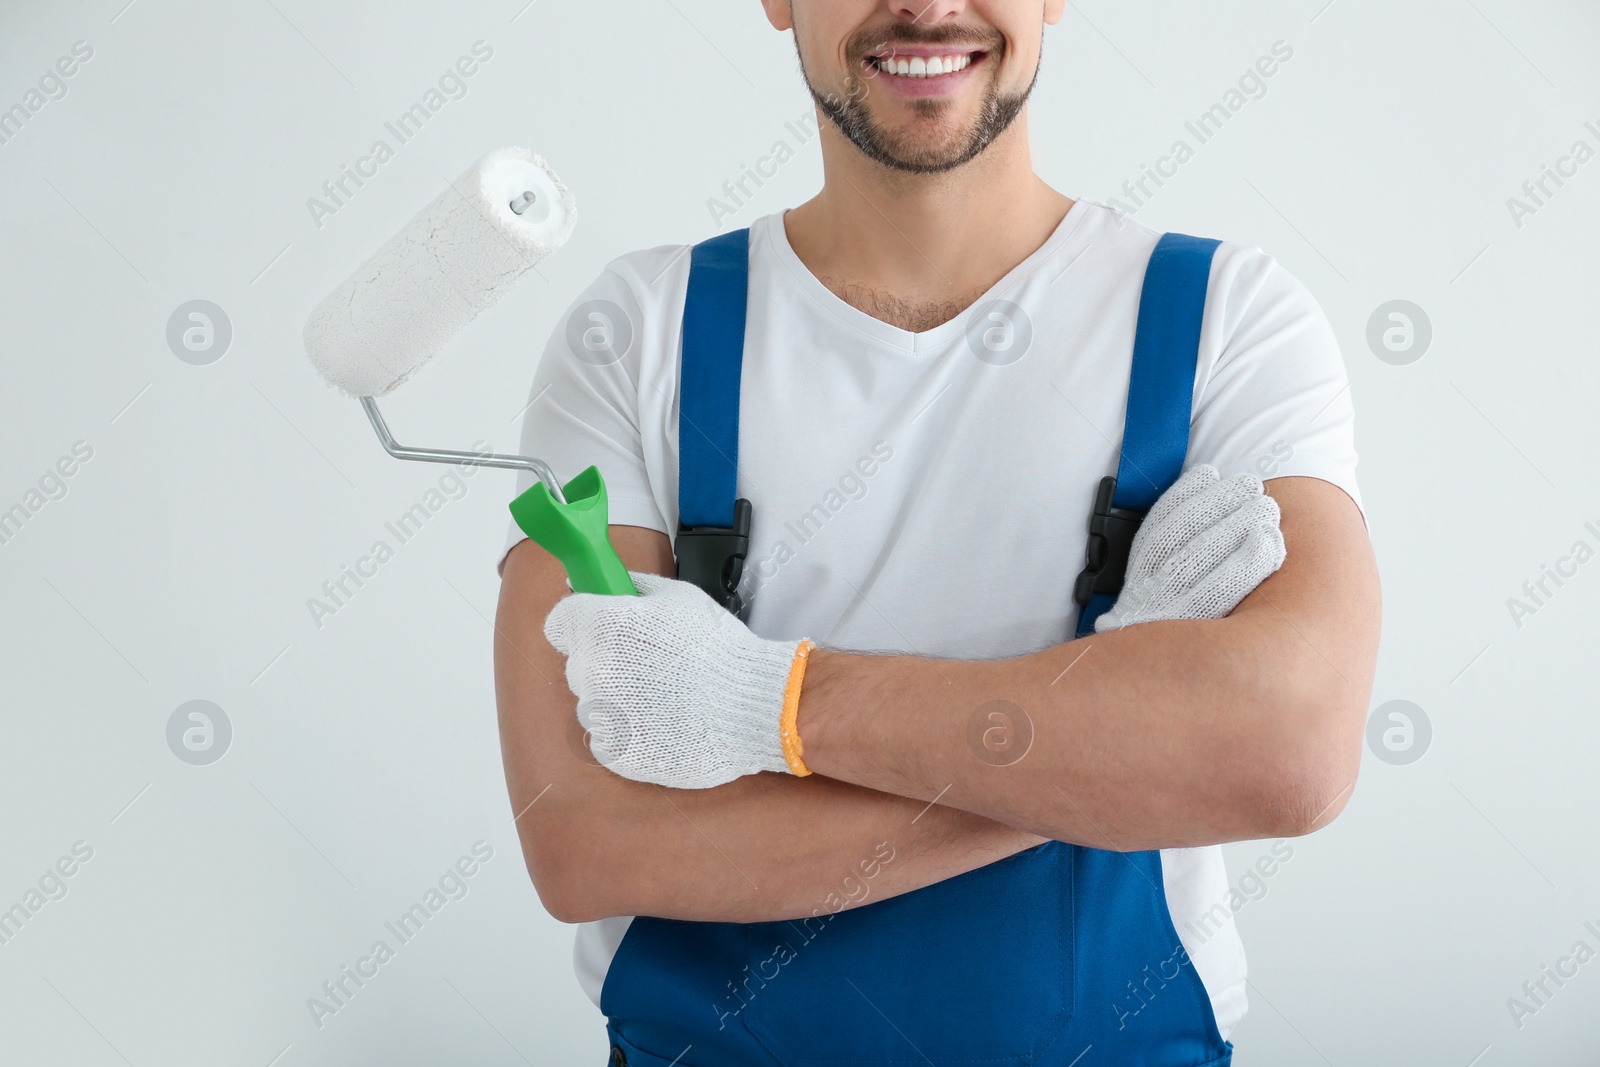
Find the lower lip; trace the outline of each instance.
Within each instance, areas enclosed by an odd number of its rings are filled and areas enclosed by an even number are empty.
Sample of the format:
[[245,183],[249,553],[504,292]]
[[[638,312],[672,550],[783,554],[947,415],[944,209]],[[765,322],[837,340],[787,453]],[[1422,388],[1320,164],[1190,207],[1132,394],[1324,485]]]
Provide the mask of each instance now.
[[977,67],[981,65],[987,57],[987,53],[978,53],[973,55],[968,65],[960,71],[928,77],[913,77],[889,74],[879,69],[869,60],[869,79],[884,86],[888,91],[907,97],[926,97],[947,95],[959,89]]

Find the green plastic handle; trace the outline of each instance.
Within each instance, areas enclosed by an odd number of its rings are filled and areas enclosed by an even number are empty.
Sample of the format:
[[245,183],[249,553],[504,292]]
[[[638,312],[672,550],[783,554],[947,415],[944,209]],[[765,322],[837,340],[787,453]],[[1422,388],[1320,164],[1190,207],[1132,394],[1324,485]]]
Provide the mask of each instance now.
[[608,498],[605,484],[596,466],[590,466],[561,488],[568,503],[558,504],[544,483],[539,481],[509,504],[511,514],[524,533],[547,550],[563,564],[573,591],[614,595],[639,595],[624,565],[620,560],[608,538]]

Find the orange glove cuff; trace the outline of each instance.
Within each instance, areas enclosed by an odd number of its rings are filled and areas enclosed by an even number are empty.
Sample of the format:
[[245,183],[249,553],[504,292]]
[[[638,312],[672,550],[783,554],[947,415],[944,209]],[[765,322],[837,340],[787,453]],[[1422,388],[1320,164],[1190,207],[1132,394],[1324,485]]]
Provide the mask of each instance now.
[[797,728],[797,718],[800,695],[809,653],[816,646],[812,640],[801,640],[797,648],[785,690],[783,707],[780,717],[780,734],[784,758],[790,772],[797,776],[806,776],[813,773],[803,762],[803,747]]

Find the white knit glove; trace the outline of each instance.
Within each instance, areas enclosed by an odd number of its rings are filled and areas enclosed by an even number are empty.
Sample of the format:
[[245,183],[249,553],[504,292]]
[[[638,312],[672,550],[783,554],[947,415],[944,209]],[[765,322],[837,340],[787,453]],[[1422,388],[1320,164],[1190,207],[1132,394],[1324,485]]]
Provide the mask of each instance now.
[[1115,604],[1095,622],[1096,633],[1154,620],[1223,618],[1280,566],[1287,555],[1279,526],[1280,510],[1256,476],[1245,472],[1223,480],[1211,465],[1198,465],[1187,470],[1154,504],[1133,538],[1123,588]]
[[551,644],[567,657],[566,678],[578,700],[576,714],[590,734],[590,749],[599,763],[622,777],[677,788],[710,788],[759,771],[790,772],[779,729],[786,698],[792,672],[802,670],[812,642],[762,639],[695,584],[648,573],[628,571],[640,596],[573,593],[556,602],[543,628]]

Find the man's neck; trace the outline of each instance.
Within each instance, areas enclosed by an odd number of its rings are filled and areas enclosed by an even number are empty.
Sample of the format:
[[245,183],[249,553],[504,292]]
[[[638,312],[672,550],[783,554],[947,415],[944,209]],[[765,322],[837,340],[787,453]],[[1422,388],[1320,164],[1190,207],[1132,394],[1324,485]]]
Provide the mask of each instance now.
[[784,215],[787,238],[801,261],[837,296],[874,317],[912,332],[923,332],[956,316],[1044,243],[1074,203],[1048,186],[1031,169],[1025,111],[1001,136],[970,162],[943,174],[923,175],[894,171],[870,160],[819,115],[826,182],[817,196]]

